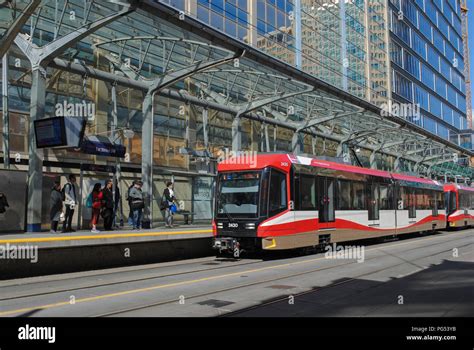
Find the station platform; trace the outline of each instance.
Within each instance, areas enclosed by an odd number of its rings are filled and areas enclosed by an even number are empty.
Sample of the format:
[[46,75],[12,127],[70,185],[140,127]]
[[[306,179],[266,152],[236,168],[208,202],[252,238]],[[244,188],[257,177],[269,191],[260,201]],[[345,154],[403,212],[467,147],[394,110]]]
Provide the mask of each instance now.
[[93,233],[88,230],[66,233],[53,233],[47,232],[4,234],[0,234],[0,245],[10,244],[23,245],[34,245],[40,248],[50,248],[73,247],[89,245],[97,245],[115,243],[131,243],[168,240],[173,240],[212,237],[212,227],[209,225],[178,225],[172,228],[167,228],[163,226],[145,230],[118,229],[111,231],[102,231],[98,233]]
[[215,254],[212,248],[212,227],[208,225],[184,225],[171,228],[161,227],[145,230],[125,230],[103,231],[99,233],[92,233],[88,231],[80,231],[68,233],[48,233],[50,232],[5,234],[0,235],[0,280],[73,272],[93,270],[108,268],[179,260],[209,256]]

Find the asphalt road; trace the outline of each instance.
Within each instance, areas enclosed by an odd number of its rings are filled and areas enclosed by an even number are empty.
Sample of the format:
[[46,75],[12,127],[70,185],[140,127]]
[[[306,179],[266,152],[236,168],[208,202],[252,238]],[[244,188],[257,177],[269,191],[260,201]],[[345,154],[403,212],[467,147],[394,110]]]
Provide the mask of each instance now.
[[323,252],[310,255],[292,255],[249,258],[236,261],[227,259],[205,258],[147,265],[4,281],[0,282],[0,317],[15,316],[47,317],[64,316],[164,317],[169,316],[398,316],[440,317],[445,316],[474,316],[474,229],[454,232],[445,232],[364,246],[363,259],[330,259]]

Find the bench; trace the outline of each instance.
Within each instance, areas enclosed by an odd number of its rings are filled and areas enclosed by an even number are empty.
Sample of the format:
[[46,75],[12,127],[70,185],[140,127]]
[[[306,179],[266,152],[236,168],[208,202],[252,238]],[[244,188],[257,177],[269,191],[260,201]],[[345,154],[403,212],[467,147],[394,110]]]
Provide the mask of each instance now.
[[[177,212],[176,211],[175,215],[183,215],[184,220],[184,224],[188,225],[192,223],[192,216],[193,216],[196,214],[186,210],[181,210]],[[190,217],[191,217],[191,221],[190,223],[190,219],[189,221]]]

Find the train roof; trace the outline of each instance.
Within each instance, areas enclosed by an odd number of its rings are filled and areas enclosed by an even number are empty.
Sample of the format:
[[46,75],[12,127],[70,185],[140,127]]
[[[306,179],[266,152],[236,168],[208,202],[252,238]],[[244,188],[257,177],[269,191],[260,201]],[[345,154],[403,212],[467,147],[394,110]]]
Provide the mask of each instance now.
[[462,186],[458,184],[450,183],[452,184],[445,184],[444,187],[445,190],[463,190],[467,191],[474,192],[474,188],[472,187]]
[[320,159],[306,156],[302,156],[286,153],[254,153],[253,156],[244,156],[240,155],[228,158],[218,164],[218,170],[223,171],[256,170],[271,166],[287,171],[288,167],[283,165],[286,163],[298,164],[336,170],[381,177],[395,179],[402,182],[412,182],[433,186],[437,186],[442,187],[442,184],[434,180],[380,170],[366,168],[340,163]]

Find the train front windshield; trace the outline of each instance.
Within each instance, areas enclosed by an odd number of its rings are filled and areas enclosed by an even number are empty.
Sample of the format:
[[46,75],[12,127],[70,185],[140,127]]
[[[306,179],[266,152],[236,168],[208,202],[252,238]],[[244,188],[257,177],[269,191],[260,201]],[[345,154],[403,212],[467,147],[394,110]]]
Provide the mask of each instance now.
[[220,174],[218,183],[217,196],[217,216],[222,218],[229,217],[253,218],[258,217],[258,206],[260,187],[261,171],[253,171],[251,172],[244,172],[224,173]]

